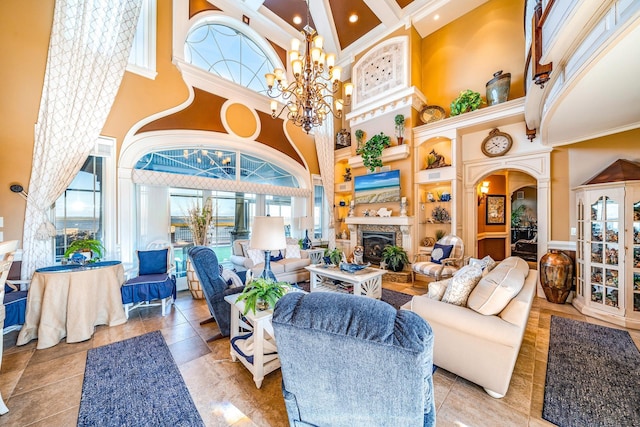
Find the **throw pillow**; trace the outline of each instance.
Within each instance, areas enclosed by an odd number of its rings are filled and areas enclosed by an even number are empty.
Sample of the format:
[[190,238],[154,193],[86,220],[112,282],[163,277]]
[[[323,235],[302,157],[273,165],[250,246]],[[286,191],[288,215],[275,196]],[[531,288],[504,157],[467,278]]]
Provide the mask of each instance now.
[[139,275],[158,274],[167,273],[167,261],[168,247],[167,249],[142,251],[137,251],[137,253],[139,264]]
[[275,257],[273,254],[273,250],[270,259],[270,261],[279,261],[283,259],[282,251],[280,249]]
[[241,255],[245,257],[248,257],[249,243],[247,242],[243,242],[245,243],[240,243],[241,249],[242,249],[242,253]]
[[286,249],[285,258],[289,259],[292,258],[301,258],[301,254],[299,245],[296,244],[294,245],[287,244]]
[[436,243],[433,248],[431,255],[431,261],[438,264],[441,264],[442,260],[449,257],[453,249],[453,245],[443,245]]
[[222,272],[221,276],[228,286],[228,288],[231,288],[244,286],[244,284],[240,278],[235,272],[230,269],[224,269]]
[[473,265],[478,267],[483,270],[483,276],[485,276],[495,267],[496,263],[491,256],[488,255],[481,259],[474,258],[470,258],[469,265]]
[[509,257],[496,266],[491,273],[482,279],[469,297],[467,306],[471,309],[483,315],[495,315],[503,311],[509,303],[522,289],[529,270],[528,264],[523,260],[517,257]]
[[442,298],[447,288],[453,279],[451,278],[444,280],[440,281],[432,282],[428,284],[428,295],[427,293],[428,298],[440,301]]
[[250,259],[253,263],[255,265],[259,264],[264,262],[264,251],[257,249],[250,248],[247,250],[247,254]]
[[482,270],[475,266],[467,265],[459,270],[453,277],[442,298],[442,301],[452,304],[462,306],[466,306],[467,300],[469,296],[480,280],[482,276]]

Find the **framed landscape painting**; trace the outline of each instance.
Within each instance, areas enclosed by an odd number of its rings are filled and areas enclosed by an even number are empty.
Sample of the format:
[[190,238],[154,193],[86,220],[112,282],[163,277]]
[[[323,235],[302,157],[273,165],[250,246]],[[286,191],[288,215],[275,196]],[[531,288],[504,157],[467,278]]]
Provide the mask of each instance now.
[[506,196],[502,195],[487,195],[486,206],[486,225],[505,225],[505,208]]

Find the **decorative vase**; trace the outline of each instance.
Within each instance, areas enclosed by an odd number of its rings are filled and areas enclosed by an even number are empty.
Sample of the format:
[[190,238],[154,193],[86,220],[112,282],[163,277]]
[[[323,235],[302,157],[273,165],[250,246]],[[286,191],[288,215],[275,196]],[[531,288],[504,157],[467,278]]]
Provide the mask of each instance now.
[[312,243],[308,235],[308,230],[305,230],[305,236],[302,241],[302,249],[311,249]]
[[269,309],[269,303],[266,301],[261,299],[256,301],[256,310],[261,311],[263,311]]
[[508,100],[510,89],[511,77],[511,73],[502,74],[503,70],[501,70],[493,74],[494,77],[486,84],[486,98],[489,106],[505,102]]
[[560,304],[564,304],[572,287],[573,260],[569,256],[564,253],[554,249],[550,249],[540,260],[540,281],[546,297],[549,302]]
[[202,289],[201,284],[197,275],[194,269],[190,259],[187,259],[187,265],[186,270],[188,287],[192,295],[193,299],[204,299],[204,295]]
[[400,263],[394,268],[393,269],[390,265],[388,269],[394,272],[399,272],[403,271],[404,267],[404,263]]

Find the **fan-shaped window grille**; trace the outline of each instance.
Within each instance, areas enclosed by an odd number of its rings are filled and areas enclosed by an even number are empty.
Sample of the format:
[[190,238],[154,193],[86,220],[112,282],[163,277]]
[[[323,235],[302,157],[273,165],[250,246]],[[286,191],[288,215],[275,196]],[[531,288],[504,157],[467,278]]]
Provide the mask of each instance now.
[[225,150],[194,148],[182,149],[164,150],[149,153],[143,156],[135,165],[135,169],[158,172],[186,175],[225,180],[234,180],[286,187],[300,188],[297,179],[284,169],[257,157],[237,152]]
[[185,44],[185,57],[188,62],[211,73],[260,93],[265,93],[267,89],[264,74],[272,72],[274,66],[266,53],[248,36],[235,28],[217,23],[206,22],[193,28],[188,34]]

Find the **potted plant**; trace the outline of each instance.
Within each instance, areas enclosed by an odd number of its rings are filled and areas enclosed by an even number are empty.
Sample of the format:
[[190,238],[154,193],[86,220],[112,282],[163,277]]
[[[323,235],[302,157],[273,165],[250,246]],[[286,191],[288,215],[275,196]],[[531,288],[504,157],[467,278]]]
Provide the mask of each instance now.
[[435,234],[436,242],[438,241],[446,235],[446,231],[441,229],[439,229],[435,231]]
[[405,119],[404,115],[400,114],[399,114],[394,117],[395,124],[395,128],[398,145],[402,145],[405,127]]
[[[189,208],[185,216],[186,222],[189,228],[192,233],[194,245],[208,246],[209,242],[209,230],[213,223],[213,214],[211,198],[208,198],[200,208],[199,202],[190,208]],[[204,299],[204,294],[198,277],[191,263],[191,261],[188,257],[186,270],[187,276],[187,283],[193,299]]]
[[361,148],[364,136],[364,134],[363,130],[359,129],[358,128],[355,132],[355,134],[357,142],[357,150],[360,150]]
[[256,309],[260,311],[273,308],[278,300],[290,290],[290,285],[286,282],[279,282],[272,279],[259,277],[254,279],[247,285],[236,301],[245,301],[245,306],[243,314],[247,314],[250,310],[255,313]]
[[105,249],[103,245],[99,240],[95,239],[79,239],[72,242],[68,247],[64,254],[64,258],[72,258],[74,254],[80,254],[86,252],[91,253],[91,257],[86,261],[91,263],[99,261],[103,257]]
[[480,94],[480,93],[467,89],[467,90],[460,92],[459,96],[451,103],[450,110],[451,108],[450,115],[455,116],[469,111],[473,111],[479,108],[481,104],[485,103]]
[[370,139],[359,149],[356,152],[362,156],[364,166],[373,172],[375,168],[383,166],[381,158],[383,149],[390,146],[390,138],[382,132],[375,135]]
[[337,266],[339,265],[342,259],[342,251],[339,249],[335,248],[331,250],[327,248],[324,253],[324,260],[325,264],[331,264]]
[[402,247],[393,245],[386,245],[383,250],[382,255],[382,260],[391,271],[395,272],[399,272],[403,270],[405,265],[410,263],[406,251]]

